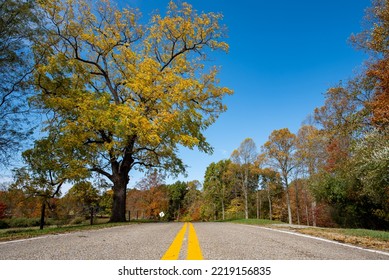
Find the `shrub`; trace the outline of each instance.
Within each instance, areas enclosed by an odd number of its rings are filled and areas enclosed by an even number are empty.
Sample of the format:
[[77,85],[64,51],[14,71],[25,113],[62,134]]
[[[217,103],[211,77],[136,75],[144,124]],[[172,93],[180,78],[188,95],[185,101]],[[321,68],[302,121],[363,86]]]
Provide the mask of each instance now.
[[13,219],[9,219],[8,223],[10,227],[30,227],[39,226],[40,224],[40,219],[38,218],[11,218]]
[[4,220],[0,220],[0,229],[5,229],[10,227],[8,223]]
[[75,225],[82,224],[85,220],[85,218],[81,217],[75,217],[74,219],[70,221],[70,224]]

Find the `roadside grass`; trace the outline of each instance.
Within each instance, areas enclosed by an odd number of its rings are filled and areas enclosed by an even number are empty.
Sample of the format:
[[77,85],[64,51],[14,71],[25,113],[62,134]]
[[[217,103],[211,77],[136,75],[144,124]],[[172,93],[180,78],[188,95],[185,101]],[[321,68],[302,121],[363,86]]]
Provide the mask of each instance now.
[[301,228],[295,225],[291,226],[289,224],[278,221],[261,219],[232,219],[225,222],[229,222],[253,225],[258,225],[272,227],[276,227],[285,230],[293,231],[305,234],[323,238],[340,242],[377,250],[389,251],[389,231],[383,231],[363,229],[354,229],[332,228],[309,227],[301,226]]
[[233,223],[247,224],[252,225],[265,225],[280,224],[284,224],[283,222],[274,220],[260,219],[233,219],[229,220],[225,220],[225,221]]
[[302,233],[324,238],[336,241],[343,243],[347,243],[372,249],[376,249],[380,250],[389,251],[389,231],[382,231],[362,229],[351,229],[329,228],[312,228],[293,229],[296,231]]
[[37,227],[20,228],[16,228],[0,229],[0,241],[7,241],[28,238],[36,237],[45,235],[66,233],[78,231],[94,230],[132,224],[145,223],[150,223],[156,221],[146,220],[133,220],[129,222],[117,223],[109,223],[107,219],[98,219],[94,225],[87,224],[87,221],[82,224],[74,225],[58,225],[48,226],[41,230]]

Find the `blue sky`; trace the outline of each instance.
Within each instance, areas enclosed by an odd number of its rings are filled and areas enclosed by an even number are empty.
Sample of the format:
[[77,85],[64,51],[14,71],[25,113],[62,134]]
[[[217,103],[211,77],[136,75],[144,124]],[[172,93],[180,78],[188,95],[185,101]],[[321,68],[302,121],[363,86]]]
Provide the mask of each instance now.
[[[259,147],[264,144],[272,131],[286,127],[296,134],[304,119],[323,103],[326,89],[350,78],[361,68],[366,57],[364,53],[355,49],[348,40],[352,33],[357,33],[361,30],[366,7],[371,5],[370,0],[293,0],[280,0],[276,1],[252,0],[231,1],[227,0],[197,0],[188,2],[199,12],[221,12],[224,16],[223,22],[228,28],[228,42],[230,46],[229,54],[212,53],[213,64],[221,66],[220,78],[221,84],[234,90],[234,95],[224,99],[228,109],[205,133],[209,142],[214,148],[214,155],[208,155],[186,149],[181,150],[181,157],[188,166],[188,177],[178,177],[182,180],[203,180],[205,169],[209,164],[229,157],[245,138],[251,137]],[[146,0],[121,1],[138,7],[146,18],[155,8],[163,12],[169,1],[165,0],[152,1]],[[142,176],[140,174],[132,173],[132,184]],[[167,182],[172,182],[176,178],[170,178]]]

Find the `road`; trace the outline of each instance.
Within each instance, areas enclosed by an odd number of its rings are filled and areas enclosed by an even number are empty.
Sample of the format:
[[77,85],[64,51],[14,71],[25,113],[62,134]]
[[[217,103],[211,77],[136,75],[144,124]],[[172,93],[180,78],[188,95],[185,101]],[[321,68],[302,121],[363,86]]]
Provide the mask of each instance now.
[[326,242],[322,240],[260,227],[227,223],[154,223],[150,224],[134,224],[104,229],[46,236],[30,239],[0,243],[0,259],[7,260],[15,260],[19,259],[30,260],[106,260],[129,260],[192,259],[225,260],[328,260],[368,260],[389,260],[389,253],[382,253],[370,251],[334,242]]

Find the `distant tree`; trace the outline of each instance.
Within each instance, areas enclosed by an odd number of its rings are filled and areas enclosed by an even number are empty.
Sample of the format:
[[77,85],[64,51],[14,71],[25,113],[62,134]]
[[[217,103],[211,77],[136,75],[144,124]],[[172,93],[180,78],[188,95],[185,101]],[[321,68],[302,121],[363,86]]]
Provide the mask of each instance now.
[[232,191],[232,177],[231,170],[230,166],[231,162],[230,160],[223,160],[216,163],[211,163],[207,168],[205,173],[204,182],[204,193],[206,197],[209,197],[213,204],[221,206],[222,217],[223,221],[225,218],[226,204],[229,202]]
[[245,206],[245,219],[248,219],[249,213],[249,198],[250,190],[257,187],[257,179],[254,184],[252,176],[257,176],[255,168],[256,168],[255,162],[256,162],[258,155],[257,149],[254,141],[250,138],[246,138],[240,145],[238,149],[233,151],[231,157],[231,161],[236,164],[238,168],[236,172],[240,179],[243,195]]
[[201,206],[202,196],[201,190],[202,186],[201,183],[197,180],[193,180],[195,181],[191,181],[187,182],[187,191],[185,195],[184,202],[184,206],[186,211],[185,220],[192,221],[196,221],[200,220],[201,214],[201,209],[200,211]]
[[131,209],[142,210],[142,216],[153,219],[159,219],[159,212],[168,212],[168,190],[164,182],[164,176],[160,174],[155,170],[154,170],[147,173],[145,177],[143,178],[136,184],[135,189],[129,191],[127,194],[129,201],[127,204],[127,209],[130,210]]
[[[306,204],[306,216],[309,217],[309,212],[308,198],[312,192],[312,182],[317,174],[323,170],[326,165],[327,155],[326,144],[327,146],[327,138],[323,132],[311,125],[304,125],[298,130],[296,141],[296,159],[298,163],[298,172],[304,180],[299,182],[303,185],[304,193],[304,200]],[[311,208],[312,224],[316,227],[316,199],[312,200]],[[308,218],[307,221],[309,223]]]
[[272,202],[273,196],[275,196],[278,192],[278,186],[281,185],[279,173],[270,168],[263,168],[259,170],[260,185],[261,184],[263,190],[265,190],[269,206],[269,219],[272,220],[273,218],[273,209]]
[[109,0],[93,2],[83,0],[67,1],[40,1],[40,7],[51,24],[46,25],[47,32],[35,46],[37,57],[43,57],[43,61],[38,64],[35,76],[40,92],[33,101],[37,107],[54,111],[57,118],[49,125],[60,130],[64,145],[83,154],[81,162],[91,171],[106,177],[113,185],[112,223],[126,221],[126,188],[129,181],[129,172],[135,168],[141,169],[158,168],[175,173],[183,172],[185,167],[178,155],[178,146],[193,148],[197,146],[200,151],[208,153],[212,151],[203,133],[226,108],[222,103],[223,96],[233,93],[229,89],[218,85],[217,68],[205,67],[206,55],[209,50],[228,51],[228,46],[223,40],[224,30],[220,24],[221,15],[213,13],[197,13],[187,2],[179,6],[170,1],[165,17],[155,14],[149,23],[140,25],[139,12],[134,9],[117,9]]
[[93,225],[95,213],[100,199],[97,189],[93,187],[92,183],[88,181],[79,181],[69,190],[67,195],[75,198],[77,202],[81,207],[81,213],[84,214],[85,212],[89,214],[90,220],[90,224]]
[[292,133],[286,128],[278,130],[275,130],[270,134],[269,139],[262,147],[263,152],[268,160],[269,165],[279,172],[285,189],[288,211],[288,216],[289,224],[292,224],[292,216],[290,200],[289,193],[289,186],[292,174],[297,165],[294,155],[296,147],[296,136]]
[[184,206],[183,204],[185,196],[188,190],[187,188],[187,184],[184,182],[178,181],[172,184],[168,185],[167,185],[169,200],[168,218],[172,220],[179,220]]

